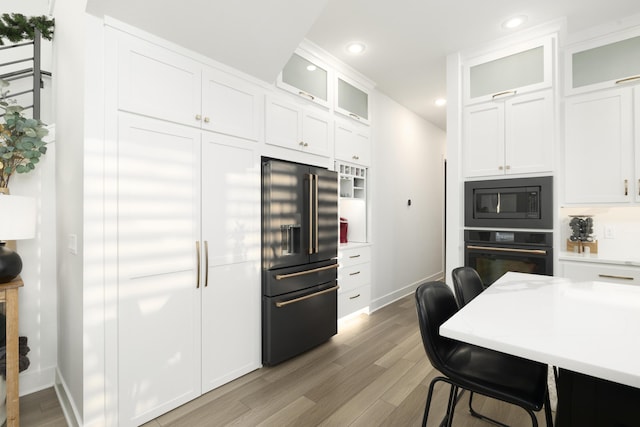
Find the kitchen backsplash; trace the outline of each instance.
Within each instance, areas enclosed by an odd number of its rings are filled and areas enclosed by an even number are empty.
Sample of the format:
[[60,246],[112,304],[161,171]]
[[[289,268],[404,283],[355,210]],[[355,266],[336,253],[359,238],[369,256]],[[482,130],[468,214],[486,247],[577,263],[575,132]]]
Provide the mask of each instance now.
[[589,215],[593,217],[593,233],[598,243],[598,256],[603,258],[640,260],[640,207],[583,207],[579,208],[562,208],[560,221],[562,246],[561,251],[566,250],[564,243],[572,233],[569,225],[570,215],[584,216]]

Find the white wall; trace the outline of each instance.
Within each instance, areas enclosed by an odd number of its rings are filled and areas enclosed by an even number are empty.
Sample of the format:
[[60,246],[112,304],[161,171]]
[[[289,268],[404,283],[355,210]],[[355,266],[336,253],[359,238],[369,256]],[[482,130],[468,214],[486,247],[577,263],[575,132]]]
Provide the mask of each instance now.
[[[55,200],[55,143],[50,143],[46,154],[33,172],[25,175],[17,174],[12,177],[10,184],[11,194],[35,196],[38,210],[36,239],[18,241],[18,250],[23,260],[23,269],[21,276],[25,285],[19,292],[20,317],[19,322],[19,335],[28,337],[30,367],[20,374],[20,395],[28,394],[52,385],[57,361],[56,293]],[[26,2],[19,0],[3,1],[3,13],[21,13],[28,16],[49,14],[49,2],[45,0],[37,0]],[[42,93],[41,106],[41,119],[50,126],[54,121],[51,112],[52,100],[51,79],[44,77],[45,86]],[[2,62],[14,59],[21,59],[33,53],[31,46],[13,50],[3,51],[0,57]],[[43,69],[51,72],[51,42],[43,41],[41,56]],[[31,78],[12,82],[9,89],[14,93],[31,88]],[[17,101],[22,105],[29,105],[32,101],[31,95],[25,95]],[[23,63],[15,65],[15,70],[26,67]],[[12,70],[4,68],[4,72]],[[25,112],[30,115],[30,109]]]
[[[71,409],[67,407],[67,401],[63,397],[63,405],[67,411],[73,411],[77,419],[83,412],[83,272],[83,165],[84,143],[84,113],[85,27],[84,0],[79,0],[56,1],[54,12],[56,27],[54,46],[54,89],[57,138],[56,180],[57,192],[57,235],[58,327],[58,371],[57,386],[60,393],[70,399]],[[68,249],[69,235],[75,235],[77,239],[77,256]]]
[[[375,92],[373,96],[373,153],[373,159],[370,188],[371,210],[371,233],[373,245],[372,260],[372,309],[376,309],[412,292],[422,281],[439,279],[443,277],[444,199],[444,159],[446,136],[444,132],[381,93]],[[410,198],[412,206],[407,206]]]

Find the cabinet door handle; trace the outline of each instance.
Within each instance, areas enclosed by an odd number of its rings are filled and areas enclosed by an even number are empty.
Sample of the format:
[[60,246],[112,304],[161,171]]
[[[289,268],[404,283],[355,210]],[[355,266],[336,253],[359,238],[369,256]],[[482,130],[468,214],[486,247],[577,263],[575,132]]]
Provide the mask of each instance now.
[[629,280],[631,281],[635,279],[632,277],[627,276],[623,276],[604,274],[599,274],[598,277],[605,278],[617,279],[624,280]]
[[197,241],[195,242],[196,246],[197,264],[197,284],[196,288],[200,288],[200,280],[201,270],[200,251],[200,243],[201,242]]
[[202,117],[200,114],[196,114],[198,115],[195,115],[195,119],[198,121],[199,121],[203,118]]
[[628,194],[628,181],[626,178],[624,181],[624,195],[627,196]]
[[517,94],[517,90],[508,90],[510,91],[505,91],[497,93],[492,95],[492,99],[500,98],[504,97],[513,96]]
[[358,157],[360,156],[354,155],[353,154],[352,159],[357,160],[360,158]]
[[303,91],[299,91],[299,95],[305,97],[306,97],[311,100],[315,100],[315,96],[312,95],[308,93]]
[[633,81],[640,79],[640,75],[634,75],[636,76],[632,76],[625,78],[621,79],[616,81],[615,84],[620,84],[628,82]]
[[209,266],[209,262],[208,245],[208,241],[204,240],[205,256],[205,282],[204,286],[208,288],[208,282]]
[[504,168],[502,165],[498,167],[499,170],[503,170]]
[[637,183],[638,191],[638,196],[640,196],[640,179],[638,179],[638,185]]
[[210,122],[210,118],[209,117],[205,117],[204,120],[205,123],[209,123]]
[[511,169],[510,165],[506,165],[505,168],[505,170],[510,170]]
[[355,119],[360,120],[361,120],[360,116],[357,115],[353,113],[349,113],[349,116]]

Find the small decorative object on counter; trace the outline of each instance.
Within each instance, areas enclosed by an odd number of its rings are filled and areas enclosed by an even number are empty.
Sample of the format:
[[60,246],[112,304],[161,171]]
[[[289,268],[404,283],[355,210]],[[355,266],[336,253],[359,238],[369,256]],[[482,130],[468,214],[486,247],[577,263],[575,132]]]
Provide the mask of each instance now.
[[570,215],[569,225],[571,229],[571,234],[567,242],[567,251],[572,252],[591,254],[597,253],[597,241],[593,233],[593,217],[590,215]]
[[339,243],[348,243],[348,237],[347,239],[348,229],[348,221],[346,218],[340,217]]

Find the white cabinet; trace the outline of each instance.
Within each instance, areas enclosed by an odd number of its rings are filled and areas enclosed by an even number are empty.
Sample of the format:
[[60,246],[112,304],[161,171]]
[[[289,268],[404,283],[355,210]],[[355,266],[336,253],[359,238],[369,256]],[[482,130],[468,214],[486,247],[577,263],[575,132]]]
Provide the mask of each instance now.
[[265,137],[266,143],[324,156],[330,156],[330,133],[331,119],[329,113],[317,108],[302,105],[275,97],[269,96],[266,102],[266,132]]
[[320,61],[300,51],[296,51],[291,57],[278,77],[277,86],[283,89],[328,108],[330,105],[330,69]]
[[338,274],[338,284],[340,287],[338,294],[338,317],[341,318],[368,307],[370,302],[371,262],[371,248],[367,245],[348,249],[342,247],[339,249],[338,260],[339,265]]
[[361,123],[366,124],[370,124],[369,103],[369,94],[366,88],[355,81],[343,75],[338,74],[336,78],[336,101],[334,106],[334,110]]
[[157,120],[120,113],[119,120],[117,170],[117,247],[113,254],[117,259],[117,313],[113,321],[117,321],[117,346],[119,421],[120,425],[139,425],[200,395],[201,335],[200,291],[197,287],[197,260],[195,246],[200,234],[200,179],[199,174],[200,130]]
[[336,159],[352,163],[368,166],[371,162],[370,131],[368,127],[355,123],[340,119],[336,119],[334,123],[335,131],[334,143],[335,147],[334,151],[334,155]]
[[224,72],[212,68],[172,51],[139,39],[117,32],[118,106],[119,110],[132,112],[256,141],[260,138],[262,126],[261,119],[262,91],[256,86]]
[[469,104],[488,101],[507,95],[522,94],[547,88],[552,86],[553,72],[553,46],[556,39],[552,36],[534,40],[474,58],[465,62],[463,67],[464,83],[464,104]]
[[629,267],[620,265],[595,262],[576,262],[564,261],[561,263],[563,271],[562,276],[577,281],[599,281],[623,284],[636,285],[640,285],[640,267]]
[[[564,199],[566,203],[628,203],[634,200],[635,181],[633,167],[634,122],[633,97],[638,98],[638,90],[630,88],[617,88],[570,97],[566,99],[565,128],[565,194]],[[635,121],[638,125],[640,112],[636,110]]]
[[553,171],[554,112],[553,95],[551,90],[546,90],[465,107],[463,122],[463,172],[465,177],[474,177],[545,172]]
[[569,47],[566,51],[566,88],[568,95],[629,84],[640,83],[640,29],[634,29],[623,32],[612,34],[599,39],[586,41]]
[[119,425],[139,425],[260,366],[260,185],[259,162],[251,142],[161,120],[120,112],[117,145],[117,216],[113,224],[117,232],[117,299],[117,340]]
[[261,358],[260,273],[260,179],[258,160],[250,144],[242,144],[230,138],[203,132],[202,151],[202,195],[201,206],[202,228],[201,239],[202,303],[202,394],[260,367]]

